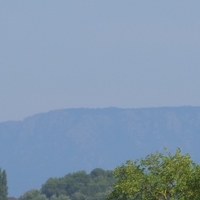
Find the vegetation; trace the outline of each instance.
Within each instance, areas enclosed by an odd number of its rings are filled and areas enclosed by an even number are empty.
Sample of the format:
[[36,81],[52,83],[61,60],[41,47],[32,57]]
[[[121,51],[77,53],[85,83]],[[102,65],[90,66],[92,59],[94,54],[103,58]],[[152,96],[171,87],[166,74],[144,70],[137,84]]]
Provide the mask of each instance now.
[[28,191],[19,198],[19,200],[47,200],[45,195],[40,192],[42,191],[38,190],[31,190],[29,191]]
[[[107,200],[105,199],[112,200],[200,200],[200,166],[194,163],[188,154],[182,155],[181,150],[178,148],[174,154],[169,153],[166,149],[164,153],[155,152],[157,153],[148,155],[144,158],[133,161],[129,160],[124,164],[118,167],[116,167],[114,171],[107,171],[99,168],[93,169],[89,175],[84,171],[68,174],[60,178],[49,178],[40,190],[32,190],[28,191],[19,198],[19,200]],[[6,177],[5,172],[1,172],[1,185],[3,182],[5,186],[5,194],[7,194]],[[0,198],[0,200],[5,200],[5,198]]]
[[52,178],[48,179],[44,185],[42,186],[41,190],[31,190],[22,195],[19,200],[50,200],[106,200],[106,196],[110,193],[114,184],[114,179],[113,172],[108,170],[108,171],[99,168],[95,168],[97,169],[92,170],[90,174],[88,174],[84,171],[80,171],[75,173],[69,174],[61,178]]
[[86,172],[85,171],[81,171],[71,174],[69,174],[62,178],[52,178],[48,179],[46,183],[43,185],[41,190],[43,194],[44,194],[49,198],[53,196],[53,195],[59,197],[57,196],[64,195],[69,196],[71,200],[82,199],[94,199],[98,197],[98,198],[105,199],[106,194],[111,190],[114,183],[114,178],[112,172],[113,171],[105,171],[102,169],[98,168],[93,170],[90,174],[86,174]]
[[[34,190],[36,189],[28,191],[19,198],[19,200],[47,200],[49,199],[45,196],[47,195],[42,194],[40,190]],[[70,200],[70,198],[64,195],[59,195],[61,196],[57,197],[53,195],[50,199],[51,200]]]
[[8,189],[7,184],[7,178],[6,171],[4,170],[2,171],[0,167],[0,200],[7,200]]
[[115,199],[120,199],[151,200],[177,200],[175,199],[184,200],[200,200],[200,194],[199,190],[200,186],[200,166],[195,164],[191,159],[189,155],[181,155],[181,150],[178,148],[174,155],[173,155],[166,151],[164,154],[160,153],[151,154],[147,156],[143,159],[137,160],[133,162],[129,160],[124,164],[114,170],[114,175],[116,179],[116,182],[114,186],[114,190],[108,195],[108,200]]

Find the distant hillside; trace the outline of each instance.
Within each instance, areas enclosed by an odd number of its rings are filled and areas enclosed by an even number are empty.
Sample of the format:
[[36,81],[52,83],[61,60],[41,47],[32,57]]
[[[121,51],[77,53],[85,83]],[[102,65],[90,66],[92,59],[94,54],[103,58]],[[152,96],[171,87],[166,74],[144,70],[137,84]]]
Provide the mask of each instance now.
[[11,121],[0,123],[0,167],[6,169],[8,177],[9,196],[19,196],[29,189],[38,188],[50,177],[57,177],[62,176],[70,172],[74,172],[80,170],[85,170],[89,172],[93,169],[97,167],[105,169],[112,169],[128,159],[135,159],[144,156],[157,150],[161,151],[165,145],[169,150],[173,150],[177,147],[181,147],[184,152],[188,152],[195,161],[199,162],[200,158],[198,148],[198,144],[200,140],[200,107],[164,107],[161,108],[123,109],[114,108],[96,109],[70,109],[58,110],[39,114],[26,118],[22,121]]

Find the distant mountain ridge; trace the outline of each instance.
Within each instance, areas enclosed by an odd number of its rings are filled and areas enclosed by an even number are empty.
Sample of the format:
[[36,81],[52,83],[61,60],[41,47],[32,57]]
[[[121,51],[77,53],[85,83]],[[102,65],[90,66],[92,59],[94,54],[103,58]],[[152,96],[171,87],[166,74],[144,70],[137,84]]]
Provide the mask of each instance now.
[[0,123],[0,168],[7,170],[9,191],[9,196],[18,196],[30,189],[39,188],[48,178],[62,176],[68,173],[83,170],[89,171],[97,167],[105,169],[111,169],[129,159],[134,159],[142,157],[157,150],[162,151],[164,146],[168,147],[171,151],[180,146],[184,153],[188,152],[196,162],[200,162],[200,157],[198,151],[198,144],[200,140],[200,107],[182,106],[184,107],[171,107],[151,108],[129,109],[110,108],[98,109],[86,109],[82,108],[57,110],[38,114],[26,118],[22,121],[10,121]]

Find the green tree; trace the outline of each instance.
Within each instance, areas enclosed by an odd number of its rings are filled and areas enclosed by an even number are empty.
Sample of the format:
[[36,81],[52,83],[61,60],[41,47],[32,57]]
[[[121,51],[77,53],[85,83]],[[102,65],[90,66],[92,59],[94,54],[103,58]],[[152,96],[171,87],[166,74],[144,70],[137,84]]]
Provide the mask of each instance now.
[[46,195],[46,197],[53,200],[57,198],[63,197],[67,197],[73,200],[84,199],[84,200],[103,199],[105,200],[108,193],[112,189],[114,182],[113,171],[108,170],[104,170],[100,168],[95,168],[97,169],[92,170],[90,174],[88,174],[84,171],[80,171],[73,173],[68,174],[61,178],[51,178],[47,180],[45,184],[42,185],[41,192]]
[[66,191],[65,189],[66,185],[65,181],[61,178],[49,178],[44,185],[43,185],[41,190],[43,194],[45,194],[47,197],[48,198],[52,197],[53,195],[55,196],[66,195]]
[[46,196],[39,191],[41,190],[34,189],[32,190],[30,190],[26,192],[21,196],[20,196],[19,200],[47,200]]
[[87,196],[79,192],[75,192],[77,193],[74,193],[71,197],[72,200],[86,200],[87,198]]
[[6,171],[4,170],[2,171],[0,167],[0,200],[7,200],[8,189],[7,184],[7,178]]
[[181,155],[181,150],[177,149],[174,155],[173,155],[166,151],[164,154],[156,152],[155,154],[151,154],[147,156],[143,159],[137,160],[133,162],[129,160],[124,164],[114,170],[114,174],[116,181],[113,191],[108,195],[107,199],[115,199],[156,200],[200,200],[200,192],[198,191],[200,187],[200,167],[193,162],[188,154],[184,155]]
[[61,195],[57,197],[54,195],[49,199],[52,200],[71,200],[69,196]]

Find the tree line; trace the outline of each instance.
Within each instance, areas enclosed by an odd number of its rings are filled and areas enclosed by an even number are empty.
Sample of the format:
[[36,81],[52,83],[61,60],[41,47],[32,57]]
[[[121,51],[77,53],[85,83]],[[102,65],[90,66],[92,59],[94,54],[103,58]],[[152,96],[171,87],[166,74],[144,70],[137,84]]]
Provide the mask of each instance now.
[[42,186],[40,190],[31,190],[22,195],[18,200],[87,200],[105,200],[107,196],[111,191],[115,181],[113,174],[113,171],[108,170],[104,170],[100,168],[96,168],[88,174],[84,171],[79,171],[74,173],[70,173],[61,178],[49,178]]
[[[166,150],[162,153],[157,152],[153,154],[150,154],[143,158],[133,161],[129,160],[124,164],[115,168],[113,171],[97,168],[93,170],[88,174],[84,171],[77,172],[68,174],[60,178],[49,178],[42,186],[40,190],[31,190],[24,193],[18,200],[107,200],[183,200],[200,200],[200,165],[194,163],[189,154],[183,155],[179,147],[174,154],[172,154]],[[0,200],[7,200],[7,184],[5,171],[0,171]]]

